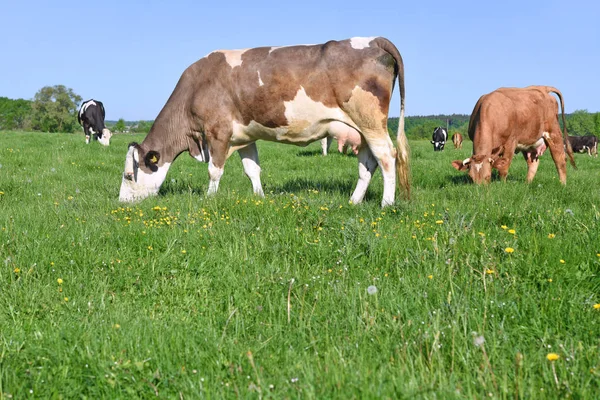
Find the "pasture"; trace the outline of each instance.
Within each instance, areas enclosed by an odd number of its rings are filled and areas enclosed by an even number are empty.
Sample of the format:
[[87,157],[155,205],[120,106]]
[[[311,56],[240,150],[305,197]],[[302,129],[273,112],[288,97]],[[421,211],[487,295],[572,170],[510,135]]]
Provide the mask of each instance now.
[[208,184],[207,167],[184,154],[172,165],[160,195],[134,205],[117,202],[127,144],[144,136],[114,135],[110,148],[84,144],[83,134],[2,133],[0,140],[0,398],[445,398],[597,398],[600,386],[600,160],[577,154],[578,171],[568,166],[566,187],[561,186],[549,153],[544,154],[534,183],[525,184],[526,164],[520,155],[514,159],[507,183],[495,181],[487,187],[476,187],[450,165],[452,160],[469,157],[472,145],[467,139],[461,151],[448,144],[443,152],[434,152],[429,141],[411,141],[413,196],[409,202],[397,198],[396,206],[381,209],[382,184],[379,170],[372,182],[365,202],[357,207],[347,204],[357,178],[357,158],[335,152],[322,158],[318,141],[306,148],[259,142],[265,199],[254,197],[237,154],[227,162],[217,197],[204,198]]

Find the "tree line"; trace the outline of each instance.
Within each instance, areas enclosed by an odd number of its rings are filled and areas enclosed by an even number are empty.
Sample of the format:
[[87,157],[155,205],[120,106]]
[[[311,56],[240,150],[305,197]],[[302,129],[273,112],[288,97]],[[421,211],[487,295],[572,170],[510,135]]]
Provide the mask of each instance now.
[[[54,132],[79,132],[81,128],[77,121],[77,113],[83,98],[70,89],[62,85],[45,86],[37,92],[32,100],[18,99],[10,99],[6,97],[0,97],[0,130],[12,130]],[[470,116],[465,114],[410,116],[405,118],[405,129],[407,136],[412,139],[430,139],[434,129],[439,126],[448,128],[448,132],[450,136],[455,132],[460,132],[466,138]],[[600,135],[600,112],[591,113],[586,110],[578,110],[566,115],[568,131],[570,135]],[[117,121],[106,121],[106,125],[114,132],[148,133],[154,121],[126,121],[122,118]],[[398,117],[388,118],[388,129],[391,135],[395,137],[398,127]]]

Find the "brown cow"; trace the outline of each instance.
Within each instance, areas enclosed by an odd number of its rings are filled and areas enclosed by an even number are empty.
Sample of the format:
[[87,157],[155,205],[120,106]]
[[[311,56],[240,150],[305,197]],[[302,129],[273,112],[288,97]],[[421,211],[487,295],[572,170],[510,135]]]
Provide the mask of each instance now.
[[462,148],[463,136],[458,132],[457,132],[452,135],[452,141],[455,149],[459,149]]
[[[473,142],[473,155],[463,161],[458,160],[451,162],[457,170],[469,170],[469,175],[476,184],[489,183],[491,179],[492,168],[496,168],[501,178],[505,181],[514,153],[522,152],[528,165],[527,182],[532,182],[539,164],[539,156],[549,147],[562,184],[566,184],[566,165],[564,144],[571,163],[576,168],[571,147],[567,139],[563,97],[558,89],[547,86],[530,86],[525,88],[501,88],[482,96],[476,104],[470,119],[468,131],[470,138]],[[564,131],[563,138],[558,119],[558,105],[556,100],[550,93],[556,93],[560,101]]]
[[[397,174],[401,185],[409,197],[408,145],[404,130],[405,97],[403,60],[396,47],[387,38],[372,38],[355,38],[322,44],[215,51],[188,67],[142,143],[131,143],[128,150],[120,192],[120,201],[131,201],[157,194],[171,164],[180,153],[187,151],[199,161],[208,162],[209,184],[208,195],[216,193],[226,160],[235,150],[240,154],[245,173],[251,180],[255,194],[263,196],[256,140],[267,140],[303,146],[328,136],[338,139],[360,136],[359,163],[359,180],[350,201],[360,203],[363,199],[372,176],[377,167],[381,167],[384,185],[382,207],[394,203]],[[396,78],[399,82],[400,101],[400,117],[396,149],[386,129],[389,105]]]

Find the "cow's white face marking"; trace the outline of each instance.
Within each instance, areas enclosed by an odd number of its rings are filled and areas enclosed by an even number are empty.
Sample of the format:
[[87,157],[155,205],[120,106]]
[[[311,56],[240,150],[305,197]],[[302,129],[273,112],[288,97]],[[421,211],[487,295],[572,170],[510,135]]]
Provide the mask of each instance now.
[[224,54],[226,61],[231,67],[232,69],[243,64],[242,58],[243,54],[247,51],[247,49],[244,49],[240,50],[221,50],[216,52]]
[[483,162],[481,163],[474,163],[473,165],[475,172],[479,172],[483,166]]
[[171,163],[165,163],[155,172],[149,174],[143,171],[139,166],[139,157],[137,149],[130,147],[125,162],[125,171],[123,175],[120,191],[119,200],[123,202],[132,202],[137,200],[141,200],[147,197],[157,194],[161,185],[164,181]]
[[258,75],[258,78],[259,86],[264,86],[264,82],[262,80],[260,75],[260,71],[257,71]]
[[377,37],[355,37],[350,39],[350,44],[352,48],[357,49],[363,49],[369,47],[370,42],[376,38]]
[[112,137],[112,133],[106,128],[105,127],[102,131],[102,135],[99,139],[98,142],[105,146],[109,146],[110,144],[110,138]]

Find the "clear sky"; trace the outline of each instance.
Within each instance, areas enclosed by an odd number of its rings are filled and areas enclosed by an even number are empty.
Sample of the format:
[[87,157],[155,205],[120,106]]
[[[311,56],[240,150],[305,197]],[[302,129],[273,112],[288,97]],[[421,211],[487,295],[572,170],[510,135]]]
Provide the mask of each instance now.
[[[563,92],[567,113],[581,108],[593,112],[600,111],[600,0],[527,0],[439,1],[435,0],[319,1],[312,0],[294,1],[153,1],[101,0],[59,1],[0,0],[0,96],[31,99],[42,86],[61,84],[71,88],[85,99],[94,98],[104,102],[108,119],[154,119],[168,98],[185,68],[213,50],[247,48],[268,45],[310,44],[359,36],[385,36],[397,45],[404,59],[405,67],[407,115],[470,113],[479,96],[502,86],[553,85]],[[399,95],[396,91],[389,116],[399,116]]]

